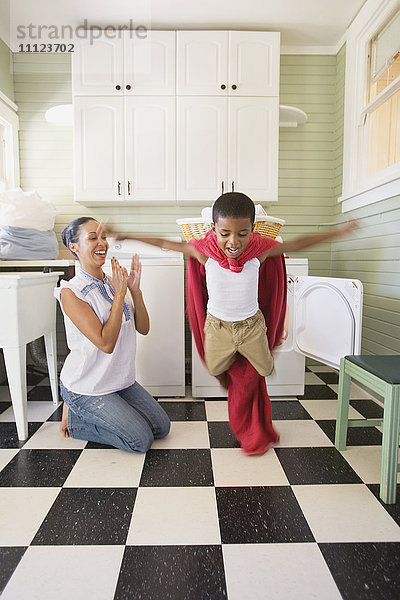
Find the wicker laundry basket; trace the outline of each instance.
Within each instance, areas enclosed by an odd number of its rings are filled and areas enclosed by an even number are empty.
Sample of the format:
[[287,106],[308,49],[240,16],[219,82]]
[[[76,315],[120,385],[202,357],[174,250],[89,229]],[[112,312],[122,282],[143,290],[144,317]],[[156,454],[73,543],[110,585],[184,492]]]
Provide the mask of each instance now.
[[[207,232],[211,227],[210,223],[201,218],[188,218],[184,219],[177,219],[176,221],[180,227],[183,235],[188,243],[192,238],[201,239],[205,236]],[[258,232],[263,236],[275,239],[279,233],[282,226],[285,222],[285,220],[274,217],[266,216],[260,216],[256,215],[254,230]]]

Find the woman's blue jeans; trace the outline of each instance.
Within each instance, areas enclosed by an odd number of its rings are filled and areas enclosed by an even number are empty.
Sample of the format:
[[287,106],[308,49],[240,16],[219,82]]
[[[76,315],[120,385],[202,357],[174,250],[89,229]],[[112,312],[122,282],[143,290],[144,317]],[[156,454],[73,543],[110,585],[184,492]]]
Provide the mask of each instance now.
[[164,410],[156,400],[137,382],[129,387],[110,394],[95,396],[81,395],[70,391],[60,382],[61,396],[68,406],[68,431],[72,438],[80,439],[109,445],[132,452],[146,452],[151,446],[154,439],[163,438],[170,432],[170,420]]

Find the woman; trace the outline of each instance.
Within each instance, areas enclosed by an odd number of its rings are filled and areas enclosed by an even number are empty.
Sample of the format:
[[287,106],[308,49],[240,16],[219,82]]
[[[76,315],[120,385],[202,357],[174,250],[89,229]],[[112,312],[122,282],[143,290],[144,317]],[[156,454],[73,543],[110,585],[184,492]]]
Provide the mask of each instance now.
[[64,404],[61,430],[65,436],[106,444],[132,452],[146,452],[155,439],[164,437],[169,433],[170,423],[168,416],[158,403],[135,379],[135,353],[136,331],[144,335],[149,332],[149,318],[140,288],[141,268],[138,255],[133,255],[130,273],[120,265],[116,259],[112,258],[112,277],[106,276],[102,269],[105,262],[108,246],[105,233],[99,223],[91,217],[81,217],[71,222],[61,233],[63,242],[79,260],[80,265],[74,278],[68,281],[62,280],[60,288],[56,289],[55,294],[60,303],[64,315],[67,343],[70,350],[60,374],[60,388]]

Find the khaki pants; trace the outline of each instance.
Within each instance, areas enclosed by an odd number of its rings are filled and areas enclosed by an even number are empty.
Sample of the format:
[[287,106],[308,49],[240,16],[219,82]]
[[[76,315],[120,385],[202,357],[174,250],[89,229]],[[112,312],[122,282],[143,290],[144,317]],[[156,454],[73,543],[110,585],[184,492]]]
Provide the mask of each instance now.
[[233,322],[223,321],[207,313],[204,329],[205,337],[205,359],[210,375],[218,375],[229,369],[235,359],[236,352],[240,353],[250,362],[260,375],[267,376],[272,372],[274,364],[267,340],[265,320],[262,313],[259,309],[255,315],[242,321]]

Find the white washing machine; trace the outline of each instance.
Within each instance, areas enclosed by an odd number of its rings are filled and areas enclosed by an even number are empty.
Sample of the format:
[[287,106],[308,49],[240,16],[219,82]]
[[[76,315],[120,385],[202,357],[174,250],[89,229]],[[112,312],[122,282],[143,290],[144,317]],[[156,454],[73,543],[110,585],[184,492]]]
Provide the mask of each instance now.
[[[150,318],[150,331],[145,337],[137,333],[136,373],[138,382],[155,397],[185,396],[185,386],[184,313],[184,263],[182,254],[132,240],[115,241],[109,238],[109,249],[104,269],[107,274],[111,274],[111,256],[117,258],[121,265],[129,270],[132,255],[138,253],[142,264],[142,272],[141,287]],[[169,238],[179,242],[181,238]]]
[[[271,397],[300,395],[304,394],[305,362],[306,356],[338,369],[343,355],[360,353],[361,347],[362,289],[361,281],[344,279],[317,277],[308,277],[308,259],[285,259],[288,279],[288,302],[290,318],[288,337],[284,343],[273,351],[275,364],[273,374],[266,379],[268,392]],[[199,356],[193,340],[192,341],[192,397],[226,397],[227,393],[219,384],[215,378],[209,375]]]

